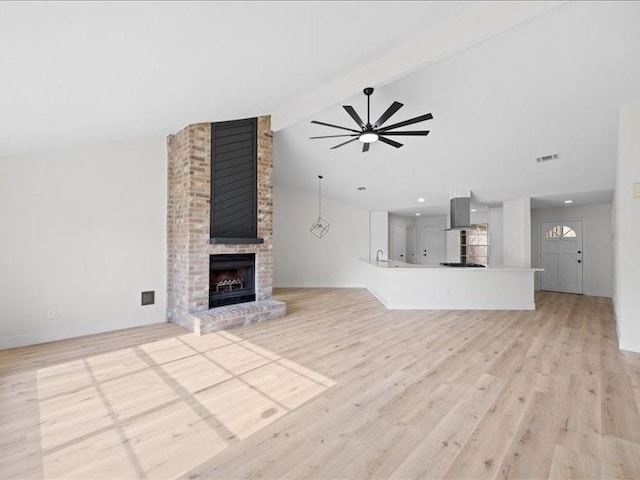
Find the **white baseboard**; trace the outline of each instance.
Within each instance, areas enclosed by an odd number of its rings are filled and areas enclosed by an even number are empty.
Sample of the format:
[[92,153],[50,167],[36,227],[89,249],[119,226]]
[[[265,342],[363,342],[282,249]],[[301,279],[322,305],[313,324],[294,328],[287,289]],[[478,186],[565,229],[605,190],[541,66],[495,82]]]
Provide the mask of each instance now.
[[374,290],[368,287],[367,286],[367,290],[384,306],[389,310],[391,309],[389,305],[387,300],[384,297]]
[[39,331],[20,335],[5,337],[0,337],[0,350],[6,349],[33,345],[83,336],[114,331],[148,325],[162,323],[166,323],[166,321],[160,322],[156,321],[143,323],[115,328],[97,328],[94,324],[90,327],[85,326],[77,327],[59,328]]
[[619,349],[627,351],[636,353],[640,353],[640,345],[636,345],[625,342],[619,341]]

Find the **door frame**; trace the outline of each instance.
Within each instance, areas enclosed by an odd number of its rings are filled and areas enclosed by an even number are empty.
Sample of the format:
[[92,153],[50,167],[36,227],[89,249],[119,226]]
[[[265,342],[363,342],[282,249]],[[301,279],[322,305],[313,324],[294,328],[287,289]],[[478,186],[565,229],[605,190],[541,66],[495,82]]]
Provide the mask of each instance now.
[[[582,229],[582,266],[580,274],[582,278],[581,279],[582,291],[579,295],[584,295],[584,271],[585,257],[584,248],[586,233],[586,228],[584,219],[580,218],[573,218],[569,219],[538,219],[538,266],[542,269],[542,242],[543,238],[542,223],[549,222],[559,223],[560,224],[564,222],[580,222],[582,226],[581,231]],[[535,284],[536,290],[541,290],[541,275],[535,275]]]

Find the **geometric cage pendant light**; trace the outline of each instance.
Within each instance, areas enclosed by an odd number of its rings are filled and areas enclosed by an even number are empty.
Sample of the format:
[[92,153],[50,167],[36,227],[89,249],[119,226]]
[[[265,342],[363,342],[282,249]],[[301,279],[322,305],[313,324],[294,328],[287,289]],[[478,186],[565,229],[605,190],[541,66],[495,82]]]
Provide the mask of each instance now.
[[322,238],[328,231],[330,226],[329,222],[322,218],[321,213],[321,200],[322,196],[321,187],[321,183],[324,176],[318,175],[319,183],[319,212],[317,220],[313,223],[310,229],[311,233],[318,238]]

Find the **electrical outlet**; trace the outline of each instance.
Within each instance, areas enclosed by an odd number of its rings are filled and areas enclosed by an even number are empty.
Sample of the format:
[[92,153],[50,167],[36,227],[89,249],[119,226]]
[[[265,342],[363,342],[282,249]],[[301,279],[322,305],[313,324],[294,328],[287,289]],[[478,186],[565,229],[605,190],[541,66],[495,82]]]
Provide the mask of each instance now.
[[636,198],[640,198],[640,183],[635,183],[633,189],[633,197]]
[[47,319],[53,320],[54,318],[55,320],[56,311],[54,310],[48,310],[47,313]]

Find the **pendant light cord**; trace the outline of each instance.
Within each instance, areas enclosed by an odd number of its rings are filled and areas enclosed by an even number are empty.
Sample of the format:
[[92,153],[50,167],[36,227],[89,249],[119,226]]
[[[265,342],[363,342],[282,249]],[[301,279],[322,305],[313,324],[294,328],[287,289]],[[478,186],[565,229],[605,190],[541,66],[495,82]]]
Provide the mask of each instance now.
[[321,175],[317,177],[319,178],[319,216],[321,219],[321,182],[323,177]]

